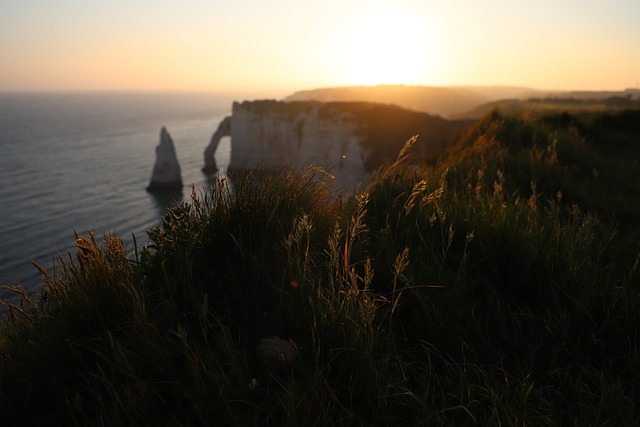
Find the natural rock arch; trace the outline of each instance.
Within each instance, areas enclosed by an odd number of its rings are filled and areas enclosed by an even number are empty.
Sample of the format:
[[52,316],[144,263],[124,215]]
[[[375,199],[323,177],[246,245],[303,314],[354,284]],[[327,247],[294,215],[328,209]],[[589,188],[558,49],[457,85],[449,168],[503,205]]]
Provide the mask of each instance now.
[[227,116],[222,121],[212,136],[209,145],[205,148],[204,155],[204,163],[203,172],[208,173],[214,173],[218,170],[214,155],[216,151],[221,139],[226,136],[231,137],[231,117]]

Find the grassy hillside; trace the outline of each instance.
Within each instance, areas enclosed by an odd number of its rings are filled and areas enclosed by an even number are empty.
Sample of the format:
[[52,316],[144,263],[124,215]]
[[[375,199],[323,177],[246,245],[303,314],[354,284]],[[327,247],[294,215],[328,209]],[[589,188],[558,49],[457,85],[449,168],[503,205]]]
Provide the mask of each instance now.
[[[598,96],[600,93],[568,93],[562,97],[558,96],[554,97],[519,99],[503,99],[480,105],[467,111],[452,115],[453,118],[479,119],[496,110],[504,114],[520,114],[533,111],[543,114],[563,113],[564,112],[582,116],[595,113],[617,112],[629,109],[640,109],[640,92],[633,90],[628,90],[622,93],[612,93],[609,97]],[[593,97],[587,99],[589,95]]]
[[[546,91],[520,87],[498,86],[418,86],[396,85],[378,85],[376,86],[355,86],[324,88],[298,91],[284,99],[288,101],[315,101],[328,102],[363,101],[396,105],[408,109],[449,118],[471,118],[478,119],[495,109],[511,108],[521,112],[530,108],[539,108],[544,105],[553,107],[560,103],[559,111],[591,108],[595,111],[603,111],[602,106],[611,102],[636,100],[640,99],[640,89],[627,89],[623,91],[586,91],[582,92],[560,91]],[[625,108],[638,108],[637,102]]]
[[15,288],[24,297],[20,305],[10,305],[0,336],[0,416],[6,425],[635,425],[640,424],[640,351],[637,340],[640,324],[640,187],[638,110],[579,118],[568,114],[503,116],[495,113],[484,118],[451,145],[448,155],[429,164],[415,164],[410,139],[397,162],[378,173],[363,193],[337,198],[321,172],[283,170],[274,176],[248,173],[236,177],[232,192],[226,182],[214,182],[207,193],[193,192],[192,201],[169,209],[160,226],[148,232],[153,243],[147,248],[127,248],[115,237],[78,236],[76,256],[62,257],[57,272],[43,272],[44,290],[37,298]]
[[452,86],[446,87],[428,86],[378,85],[376,86],[357,86],[326,88],[312,90],[298,91],[286,98],[287,101],[305,101],[312,100],[325,102],[346,101],[362,101],[394,104],[412,110],[445,117],[465,112],[485,103],[507,98],[522,98],[534,96],[538,96],[540,92],[532,89],[512,87]]

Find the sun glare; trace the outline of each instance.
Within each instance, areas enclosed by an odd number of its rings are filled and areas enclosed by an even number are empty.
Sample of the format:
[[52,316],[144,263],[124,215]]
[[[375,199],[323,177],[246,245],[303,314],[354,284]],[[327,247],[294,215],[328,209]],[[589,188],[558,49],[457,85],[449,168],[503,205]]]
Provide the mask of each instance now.
[[336,32],[336,44],[341,54],[338,74],[348,83],[370,85],[387,83],[420,84],[429,79],[429,64],[435,60],[436,46],[429,27],[408,10],[390,6],[386,8],[378,7],[356,12],[345,23],[344,28]]

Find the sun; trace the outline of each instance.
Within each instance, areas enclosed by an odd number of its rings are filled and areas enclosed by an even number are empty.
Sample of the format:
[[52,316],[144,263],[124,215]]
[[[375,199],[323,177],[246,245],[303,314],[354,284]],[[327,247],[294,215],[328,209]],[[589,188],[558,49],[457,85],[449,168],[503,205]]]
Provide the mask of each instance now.
[[336,72],[347,82],[366,85],[385,84],[420,84],[429,79],[429,64],[435,60],[436,44],[428,24],[409,10],[389,5],[385,7],[380,6],[354,12],[345,22],[342,28],[336,31],[336,46],[340,53],[339,63],[335,65],[340,69]]

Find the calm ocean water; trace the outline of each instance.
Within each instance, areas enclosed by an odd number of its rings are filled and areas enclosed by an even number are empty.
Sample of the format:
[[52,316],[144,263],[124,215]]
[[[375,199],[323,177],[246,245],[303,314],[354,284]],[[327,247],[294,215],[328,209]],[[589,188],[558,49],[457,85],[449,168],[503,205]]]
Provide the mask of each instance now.
[[[29,262],[30,257],[51,271],[58,253],[64,254],[74,248],[74,230],[82,236],[92,229],[98,237],[112,233],[124,239],[129,249],[133,250],[131,234],[135,233],[139,248],[148,241],[145,230],[157,224],[169,201],[150,194],[145,190],[151,176],[161,127],[166,126],[173,139],[185,186],[182,193],[182,200],[188,201],[192,182],[199,188],[206,186],[207,178],[202,172],[204,150],[220,121],[230,113],[232,98],[213,94],[120,93],[70,94],[0,94],[0,285],[22,283],[31,290],[37,290],[40,283],[40,274]],[[219,167],[228,164],[230,151],[228,139],[224,139],[218,148],[216,160]],[[0,297],[7,297],[6,291],[0,290]]]

